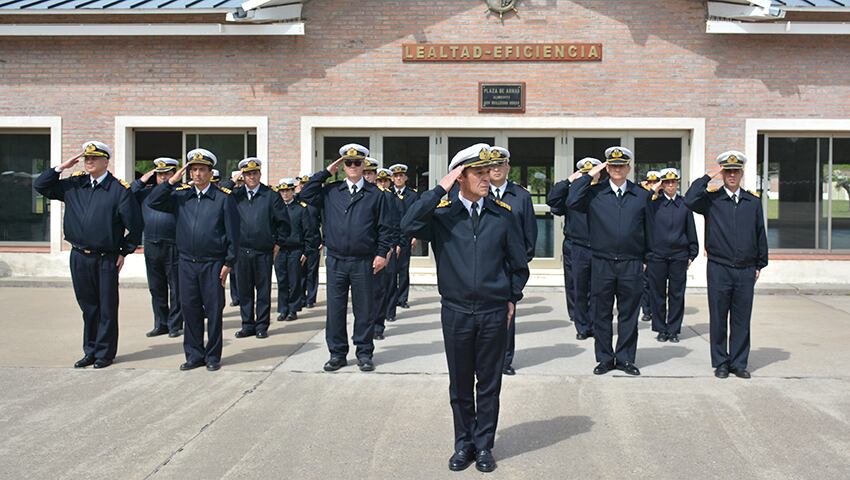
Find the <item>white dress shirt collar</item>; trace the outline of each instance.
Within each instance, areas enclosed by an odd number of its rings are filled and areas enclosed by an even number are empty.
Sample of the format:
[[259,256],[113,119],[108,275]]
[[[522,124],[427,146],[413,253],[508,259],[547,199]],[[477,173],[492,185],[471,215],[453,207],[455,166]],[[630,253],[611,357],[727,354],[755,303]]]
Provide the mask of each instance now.
[[[463,195],[458,191],[458,198],[462,203],[467,210],[470,215],[472,215],[472,208],[471,206],[473,202],[463,197]],[[476,202],[474,202],[478,204],[478,208],[479,216],[482,211],[484,201],[483,197]]]

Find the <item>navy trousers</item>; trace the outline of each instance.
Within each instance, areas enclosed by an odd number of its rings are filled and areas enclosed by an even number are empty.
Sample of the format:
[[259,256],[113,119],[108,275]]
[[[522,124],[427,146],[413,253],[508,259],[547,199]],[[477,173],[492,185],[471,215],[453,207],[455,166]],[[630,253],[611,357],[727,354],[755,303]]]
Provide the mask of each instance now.
[[[709,261],[707,269],[707,283],[710,323],[711,360],[713,369],[725,364],[730,370],[747,369],[750,346],[750,327],[755,280],[755,267],[733,268]],[[729,336],[727,346],[727,324]]]
[[308,255],[304,266],[303,285],[305,303],[311,305],[316,303],[319,282],[318,277],[319,273],[320,253],[321,252],[317,251]]
[[643,288],[640,300],[640,305],[643,315],[652,315],[651,299],[650,284],[648,273],[646,270],[643,275]]
[[371,308],[372,312],[372,319],[374,326],[374,335],[383,334],[385,330],[385,322],[388,309],[388,303],[391,297],[390,285],[392,272],[389,268],[389,264],[395,260],[395,252],[393,251],[387,266],[383,269],[374,275],[373,303]]
[[[181,301],[184,319],[184,350],[187,362],[193,363],[200,362],[220,361],[222,352],[222,316],[225,300],[225,294],[219,276],[224,263],[223,260],[196,262],[181,258],[179,262],[179,274],[181,290]],[[207,319],[207,343],[204,345],[204,319],[205,315]]]
[[565,239],[562,247],[563,267],[564,275],[565,295],[567,311],[570,321],[575,322],[576,320],[575,303],[575,293],[573,285],[573,261],[572,256],[573,244],[569,240]]
[[503,367],[511,366],[515,355],[516,318],[516,311],[519,305],[515,305],[514,313],[511,318],[511,322],[507,329],[505,337],[506,339],[505,353]]
[[238,285],[236,277],[236,270],[235,268],[230,271],[229,277],[229,292],[230,290],[231,303],[237,305],[241,302],[239,300],[238,289]]
[[170,332],[177,332],[183,328],[182,311],[180,301],[178,271],[178,254],[175,244],[168,242],[146,242],[144,246],[144,254],[148,285],[151,296],[154,319],[154,329],[166,329]]
[[240,311],[242,322],[242,330],[248,333],[267,332],[270,324],[271,296],[271,278],[273,262],[273,253],[249,249],[239,248],[235,269],[237,273],[236,278],[240,303]]
[[450,381],[449,391],[455,431],[455,450],[492,449],[498,421],[505,341],[507,306],[497,311],[483,314],[469,314],[457,312],[443,306],[441,310],[441,320]]
[[[610,363],[614,361],[620,363],[629,362],[634,363],[638,336],[638,313],[644,278],[642,260],[611,260],[593,257],[591,263],[591,294],[593,298],[593,329],[595,337],[595,353],[597,362]],[[618,310],[616,350],[612,345],[613,339],[613,310],[615,298]]]
[[571,252],[572,266],[572,288],[574,299],[574,309],[573,318],[577,333],[588,334],[593,333],[593,319],[591,314],[592,310],[593,297],[590,295],[592,250],[582,245],[572,244]]
[[70,269],[75,296],[83,314],[83,350],[85,355],[103,360],[113,360],[117,354],[118,338],[118,271],[116,265],[118,254],[89,254],[73,249],[70,255]]
[[349,288],[351,292],[354,321],[353,342],[356,348],[356,358],[372,358],[374,350],[374,325],[370,316],[373,297],[373,278],[372,267],[373,257],[353,258],[342,259],[328,255],[326,260],[327,278],[327,305],[326,340],[331,357],[345,358],[349,350],[347,335],[347,309]]
[[291,313],[296,313],[303,307],[303,269],[300,261],[303,251],[299,248],[282,248],[273,262],[278,285],[277,306],[277,310],[279,314],[285,316]]
[[652,327],[653,331],[670,335],[678,335],[681,331],[684,314],[688,263],[688,259],[652,259],[648,262],[647,269],[650,288],[650,296],[652,311]]
[[397,314],[397,301],[398,297],[397,286],[397,274],[399,262],[399,257],[395,252],[395,247],[393,247],[391,256],[385,268],[388,276],[387,287],[388,293],[383,307],[385,311],[385,318],[395,319]]

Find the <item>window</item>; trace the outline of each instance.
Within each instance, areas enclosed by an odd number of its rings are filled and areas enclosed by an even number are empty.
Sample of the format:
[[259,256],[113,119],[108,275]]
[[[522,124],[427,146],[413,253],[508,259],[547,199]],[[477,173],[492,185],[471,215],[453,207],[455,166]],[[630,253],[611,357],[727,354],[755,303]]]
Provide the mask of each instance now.
[[184,164],[186,152],[196,148],[204,148],[215,154],[218,162],[214,168],[218,169],[223,179],[229,177],[231,172],[238,169],[238,162],[247,157],[257,155],[257,137],[254,131],[214,132],[190,132],[179,130],[137,130],[135,134],[134,167],[136,179],[152,169],[152,160],[159,157],[169,157],[174,158]]
[[511,153],[509,179],[515,183],[527,189],[531,194],[536,216],[538,233],[535,254],[535,258],[554,258],[554,219],[546,204],[546,198],[553,182],[554,176],[555,137],[510,137],[508,141],[508,149]]
[[38,175],[49,167],[50,157],[50,133],[18,132],[0,132],[0,201],[4,207],[0,211],[0,242],[49,242],[49,201],[33,190],[33,182]]
[[[429,174],[430,140],[429,136],[383,137],[382,166],[386,168],[395,163],[402,163],[408,166],[408,178],[407,185],[414,188],[417,192],[422,193],[429,189]],[[419,241],[411,250],[411,256],[425,257],[429,255],[427,242]]]
[[643,181],[646,177],[646,173],[652,170],[659,171],[664,168],[672,167],[682,171],[682,138],[678,137],[674,138],[645,138],[639,137],[634,140],[634,152],[635,157],[634,168],[634,177],[636,182]]

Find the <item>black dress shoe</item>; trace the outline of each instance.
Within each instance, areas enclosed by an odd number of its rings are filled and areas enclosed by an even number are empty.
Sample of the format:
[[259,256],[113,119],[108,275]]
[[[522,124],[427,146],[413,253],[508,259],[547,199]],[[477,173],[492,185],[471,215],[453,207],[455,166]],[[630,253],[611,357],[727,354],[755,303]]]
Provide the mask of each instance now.
[[338,370],[344,366],[346,366],[347,362],[345,358],[341,357],[331,357],[328,362],[325,363],[323,369],[328,372],[334,371]]
[[668,334],[661,332],[660,334],[659,332],[656,338],[658,342],[665,342],[669,339]]
[[146,337],[154,337],[166,334],[169,332],[166,328],[155,328],[150,331],[146,333]]
[[394,322],[396,320],[395,316],[390,316],[386,318],[386,322]]
[[108,367],[113,364],[113,360],[101,359],[97,359],[93,364],[93,368],[95,369],[99,369]]
[[367,358],[363,357],[365,358],[358,359],[358,366],[360,370],[364,372],[370,372],[375,370],[374,364],[371,358]]
[[373,338],[376,340],[384,340],[385,338],[384,334],[380,333],[375,333]]
[[729,374],[729,372],[728,368],[724,366],[719,366],[721,367],[716,368],[714,373],[715,377],[723,379],[728,378]]
[[235,337],[238,338],[243,338],[256,335],[254,334],[256,333],[245,331],[247,330],[241,329],[235,333]]
[[268,338],[268,334],[266,331],[256,332],[256,338],[263,339]]
[[92,356],[86,356],[74,363],[74,368],[83,368],[91,365],[95,363],[95,358]]
[[516,374],[516,372],[514,368],[510,365],[503,367],[503,374],[506,375],[512,376]]
[[601,375],[605,374],[614,368],[614,363],[601,362],[594,368],[593,373],[596,375]]
[[179,330],[173,331],[168,333],[169,338],[174,338],[178,337],[182,335],[183,331],[182,329],[177,329]]
[[[747,379],[751,378],[751,374],[745,369],[730,369],[729,372],[733,374],[737,377],[740,378]],[[97,368],[97,364],[95,364],[95,368]]]
[[209,361],[206,365],[206,369],[209,371],[216,371],[220,369],[221,367],[220,362],[216,361]]
[[229,305],[232,307],[238,306],[241,304],[237,301],[231,301]]
[[641,321],[647,322],[651,322],[652,318],[651,314],[643,314],[641,318]]
[[285,321],[286,319],[286,315],[281,313],[281,314],[278,315],[276,320],[280,322]]
[[180,365],[179,369],[182,371],[186,371],[201,367],[205,365],[205,362],[201,361],[197,362],[186,362]]
[[410,307],[408,303],[409,302],[404,301],[399,303],[398,306],[404,309],[409,309]]
[[297,319],[297,313],[293,312],[286,317],[286,321],[293,321]]
[[452,455],[449,460],[449,469],[452,471],[461,471],[465,469],[475,461],[475,452],[473,451],[459,450]]
[[673,335],[669,335],[668,340],[669,342],[674,343],[679,343],[679,339],[677,334],[671,334]]
[[316,305],[313,303],[307,303],[306,305],[305,303],[305,308],[309,309],[314,307]]
[[576,335],[576,339],[579,340],[586,340],[588,337],[589,336],[585,333],[577,333]]
[[496,462],[490,450],[482,450],[476,453],[476,469],[481,472],[485,473],[494,471],[496,467]]
[[620,370],[629,375],[637,376],[640,375],[640,371],[635,365],[630,362],[616,362],[616,369]]
[[588,331],[587,333],[586,331],[586,336],[589,337],[594,337],[594,332],[592,331]]

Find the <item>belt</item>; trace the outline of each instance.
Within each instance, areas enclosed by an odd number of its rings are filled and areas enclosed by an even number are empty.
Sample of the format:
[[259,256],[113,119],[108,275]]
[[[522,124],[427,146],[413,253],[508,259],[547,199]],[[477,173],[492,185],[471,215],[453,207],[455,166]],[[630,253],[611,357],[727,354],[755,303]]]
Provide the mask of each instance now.
[[92,249],[86,249],[75,246],[71,249],[76,251],[85,255],[96,256],[103,256],[117,254],[119,253],[116,251],[104,251]]

